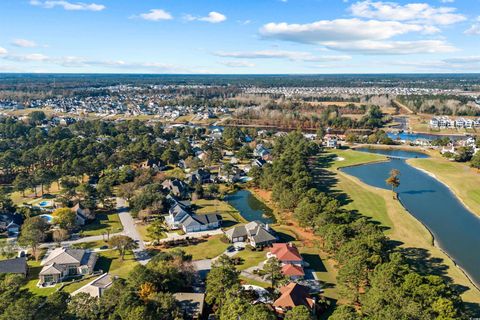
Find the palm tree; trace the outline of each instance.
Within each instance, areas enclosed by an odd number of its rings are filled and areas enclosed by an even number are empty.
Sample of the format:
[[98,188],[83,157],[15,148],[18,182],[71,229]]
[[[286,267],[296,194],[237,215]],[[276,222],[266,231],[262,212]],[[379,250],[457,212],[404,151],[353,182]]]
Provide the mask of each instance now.
[[400,171],[397,169],[392,169],[390,173],[390,175],[386,180],[387,185],[389,185],[392,187],[392,191],[394,194],[393,198],[396,199],[395,187],[396,188],[398,188],[400,184],[400,178],[399,180]]

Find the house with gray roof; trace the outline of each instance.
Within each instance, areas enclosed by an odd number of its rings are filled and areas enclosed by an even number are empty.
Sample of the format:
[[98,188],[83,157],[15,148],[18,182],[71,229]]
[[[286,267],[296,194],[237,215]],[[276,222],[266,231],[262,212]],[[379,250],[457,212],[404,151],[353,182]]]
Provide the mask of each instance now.
[[84,286],[75,291],[71,294],[73,296],[80,293],[86,293],[93,297],[97,297],[97,298],[102,296],[105,290],[109,289],[112,285],[113,284],[113,280],[111,276],[107,273],[105,273],[95,278],[95,279]]
[[216,214],[202,214],[198,215],[196,214],[192,214],[185,217],[180,223],[184,232],[188,233],[189,232],[196,232],[210,230],[215,229],[220,227],[221,223],[221,217]]
[[259,221],[252,221],[247,224],[234,227],[224,232],[229,240],[233,243],[240,242],[247,242],[251,245],[255,247],[262,247],[270,245],[278,240],[268,225],[263,223]]
[[20,257],[19,258],[9,259],[0,261],[0,274],[20,274],[24,276],[26,276],[28,268],[27,267],[26,257]]
[[42,286],[47,285],[51,285],[62,281],[70,277],[81,275],[88,275],[93,273],[95,264],[98,258],[96,253],[81,249],[56,248],[52,251],[42,260],[41,264],[43,267],[39,274],[40,280],[38,284]]
[[189,189],[187,184],[181,180],[175,179],[174,180],[168,179],[163,182],[162,185],[163,188],[173,195],[180,198],[187,198],[189,194]]

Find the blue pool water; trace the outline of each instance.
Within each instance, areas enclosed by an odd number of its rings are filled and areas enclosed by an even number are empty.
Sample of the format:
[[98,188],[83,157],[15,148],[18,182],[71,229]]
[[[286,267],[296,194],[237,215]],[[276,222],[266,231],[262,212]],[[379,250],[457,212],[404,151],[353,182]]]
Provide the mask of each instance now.
[[52,223],[53,219],[53,216],[48,214],[43,214],[39,216],[46,221],[48,223]]

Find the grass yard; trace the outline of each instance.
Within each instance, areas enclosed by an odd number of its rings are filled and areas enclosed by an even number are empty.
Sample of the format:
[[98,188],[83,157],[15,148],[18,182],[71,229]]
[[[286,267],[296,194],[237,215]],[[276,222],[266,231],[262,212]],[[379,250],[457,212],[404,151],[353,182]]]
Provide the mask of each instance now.
[[99,257],[96,264],[95,269],[97,270],[101,270],[108,273],[113,276],[117,276],[122,278],[126,278],[128,274],[138,263],[134,258],[134,256],[132,252],[127,253],[125,256],[125,260],[123,261],[120,259],[118,251],[114,250],[98,252]]
[[425,159],[409,159],[407,162],[413,166],[427,171],[435,176],[440,181],[448,185],[452,189],[455,194],[471,211],[480,216],[480,172],[470,167],[466,164],[450,161],[438,155],[434,155],[433,157]]
[[242,284],[249,285],[253,285],[258,286],[264,288],[268,288],[270,287],[270,283],[268,282],[259,281],[244,277],[245,276],[239,276],[239,280],[240,279]]
[[166,178],[171,179],[175,179],[175,178],[183,180],[184,178],[185,180],[185,174],[181,168],[175,167],[175,168],[168,170],[164,171],[163,174],[165,174]]
[[177,247],[167,249],[166,251],[170,251],[176,249],[180,249],[184,251],[188,254],[192,255],[192,259],[195,260],[211,259],[216,257],[222,254],[227,249],[230,244],[222,242],[221,239],[224,235],[216,235],[208,238],[208,240],[195,245],[185,246],[175,246]]
[[39,280],[38,276],[42,268],[39,261],[28,261],[28,267],[27,282],[24,286],[24,288],[39,296],[47,296],[55,292],[60,285],[52,286],[54,287],[40,288],[36,286]]
[[105,241],[99,240],[101,241],[95,241],[79,243],[71,245],[72,248],[81,249],[93,249],[108,245],[109,244]]
[[251,251],[247,249],[244,249],[235,255],[235,257],[243,258],[244,262],[242,264],[237,266],[237,269],[242,271],[243,270],[253,267],[257,266],[262,262],[266,260],[266,253],[269,251],[266,249],[262,251]]
[[242,217],[238,211],[225,201],[214,199],[213,200],[207,199],[200,199],[191,203],[198,207],[197,214],[202,214],[217,213],[221,215],[223,220],[223,224],[222,226],[227,228],[235,225],[239,223],[246,223],[247,221]]
[[93,222],[86,225],[82,227],[82,236],[92,236],[101,235],[109,230],[111,234],[121,232],[123,229],[120,219],[117,213],[97,213],[96,218]]

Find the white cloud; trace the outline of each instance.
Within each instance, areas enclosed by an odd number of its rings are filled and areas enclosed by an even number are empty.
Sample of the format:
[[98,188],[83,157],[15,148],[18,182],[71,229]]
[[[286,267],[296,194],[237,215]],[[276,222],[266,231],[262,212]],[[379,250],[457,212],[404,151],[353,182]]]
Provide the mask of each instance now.
[[457,49],[451,45],[441,40],[429,40],[407,41],[379,41],[361,40],[363,41],[343,42],[334,41],[322,42],[323,45],[328,48],[334,50],[367,54],[401,55],[413,54],[438,53],[447,53],[456,51]]
[[32,48],[37,46],[37,45],[34,41],[23,39],[14,39],[12,42],[13,45],[19,47],[28,48]]
[[8,51],[4,48],[0,47],[0,55],[4,55],[8,53]]
[[13,61],[26,62],[38,62],[47,61],[51,59],[47,56],[39,53],[32,53],[34,54],[18,55],[7,55],[3,58],[5,59]]
[[49,0],[45,1],[35,0],[31,0],[30,3],[32,5],[50,9],[56,7],[61,7],[65,10],[72,11],[101,11],[107,8],[106,6],[99,4],[94,3],[72,2],[57,0],[59,1]]
[[418,23],[424,23],[434,25],[445,25],[454,24],[466,20],[464,15],[457,13],[457,9],[452,7],[433,7],[426,3],[411,3],[403,5],[392,2],[377,2],[368,0],[366,1],[360,1],[352,5],[350,8],[351,13],[355,16],[364,18],[395,21],[406,21]]
[[198,21],[202,21],[212,23],[219,23],[227,20],[226,16],[218,12],[213,11],[208,14],[208,15],[204,17],[200,17],[194,16],[189,14],[184,16],[184,19],[188,21],[193,21],[197,20]]
[[440,31],[436,27],[413,24],[407,24],[396,21],[383,21],[373,20],[365,21],[358,19],[337,19],[335,20],[323,20],[305,24],[271,23],[264,25],[260,30],[260,34],[266,38],[270,38],[305,43],[320,43],[326,41],[348,41],[371,40],[383,40],[412,32],[420,32],[428,34]]
[[220,63],[224,65],[229,67],[242,68],[248,68],[255,67],[255,64],[251,62],[240,60],[242,61],[221,61]]
[[352,58],[346,55],[336,56],[332,55],[326,56],[316,56],[308,52],[298,51],[271,50],[258,50],[260,51],[242,52],[219,52],[213,53],[217,56],[230,58],[245,59],[287,59],[293,61],[308,61],[315,62],[338,61],[342,61],[349,60]]
[[139,15],[138,17],[142,19],[152,21],[169,20],[173,19],[172,15],[168,12],[162,9],[151,9],[148,13],[144,13]]
[[417,70],[425,72],[425,71],[434,72],[450,72],[454,71],[469,72],[478,72],[480,69],[480,56],[469,56],[465,57],[461,57],[444,59],[440,60],[418,61],[395,61],[391,64],[399,65],[405,67],[411,67]]
[[472,24],[470,28],[464,31],[465,34],[470,35],[480,35],[480,18],[479,16],[476,20],[476,23]]

